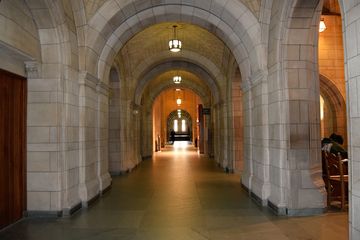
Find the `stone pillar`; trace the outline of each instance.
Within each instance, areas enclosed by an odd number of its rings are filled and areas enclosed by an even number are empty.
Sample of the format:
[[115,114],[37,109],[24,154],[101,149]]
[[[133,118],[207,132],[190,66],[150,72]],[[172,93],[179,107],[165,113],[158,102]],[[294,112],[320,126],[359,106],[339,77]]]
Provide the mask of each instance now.
[[[324,211],[326,194],[322,177],[320,142],[320,129],[319,98],[320,94],[318,64],[318,25],[313,22],[319,22],[322,5],[317,1],[311,2],[306,6],[299,2],[293,2],[292,9],[287,11],[286,24],[283,30],[284,39],[281,46],[281,57],[282,65],[280,74],[276,71],[280,67],[275,65],[271,72],[271,79],[275,80],[271,83],[273,96],[271,100],[272,125],[273,137],[277,136],[271,147],[271,167],[270,175],[272,187],[272,192],[268,202],[279,214],[296,215],[306,215],[320,213]],[[299,13],[305,17],[304,21],[299,22]],[[282,113],[280,117],[274,116],[274,112]],[[278,161],[272,160],[278,157]]]
[[232,139],[233,144],[232,149],[232,153],[234,165],[234,172],[241,172],[243,169],[244,160],[243,157],[243,143],[244,139],[243,128],[243,106],[242,108],[243,103],[242,96],[241,81],[241,77],[238,75],[233,78],[232,84],[232,90],[231,88],[232,96],[232,112],[231,125]]
[[140,136],[141,132],[140,131],[141,107],[135,104],[129,100],[122,100],[121,103],[121,116],[122,114],[121,121],[125,124],[121,124],[120,134],[121,136],[121,156],[120,173],[130,171],[139,164],[141,160],[140,143]]
[[338,2],[342,3],[343,15],[343,25],[345,49],[345,73],[347,97],[346,102],[348,117],[348,135],[349,157],[349,173],[350,177],[349,182],[349,197],[350,201],[349,208],[349,234],[351,240],[360,239],[360,156],[360,102],[359,98],[360,94],[358,90],[360,85],[360,54],[359,50],[360,36],[360,31],[358,27],[360,24],[360,17],[357,11],[360,6],[360,1],[347,1],[343,0]]
[[253,135],[251,130],[252,126],[252,119],[251,110],[252,112],[251,103],[251,97],[252,95],[250,89],[250,85],[248,82],[244,81],[242,84],[243,96],[243,100],[244,122],[244,152],[243,156],[244,160],[243,170],[241,176],[241,182],[244,187],[250,190],[251,190],[251,184],[253,176],[252,149],[252,139],[253,139],[252,135]]
[[212,123],[213,113],[214,115],[213,109],[211,109],[210,113],[211,114],[206,116],[207,134],[207,139],[208,139],[207,143],[208,149],[208,155],[210,158],[214,157],[214,127]]
[[56,97],[60,80],[57,73],[53,80],[49,80],[46,85],[41,73],[42,65],[36,62],[26,62],[26,70],[28,81],[28,99],[27,122],[27,209],[30,214],[34,212],[44,212],[59,215],[62,207],[59,203],[62,186],[60,181],[61,177],[61,169],[59,169],[60,155],[60,150],[59,121],[62,104]]
[[[132,141],[130,146],[134,146],[131,148],[132,152],[133,165],[132,168],[136,167],[142,160],[141,150],[141,146],[142,138],[146,138],[147,137],[142,135],[141,126],[141,120],[143,116],[144,113],[141,106],[136,104],[132,102],[131,105],[132,115],[131,113],[132,130],[133,128],[132,135]],[[151,145],[152,145],[151,141],[147,143],[150,147],[151,150]],[[150,134],[152,137],[152,133],[150,130]]]
[[210,140],[211,136],[209,135],[211,130],[210,123],[210,115],[206,114],[207,115],[203,114],[204,132],[204,154],[210,155],[210,150],[211,148],[210,143],[211,145]]
[[109,147],[108,143],[109,135],[109,86],[103,82],[99,82],[96,89],[97,91],[97,126],[96,130],[97,152],[97,163],[99,187],[102,192],[106,190],[111,184],[111,178],[109,172]]
[[204,117],[202,112],[203,108],[203,107],[200,103],[198,106],[199,126],[199,143],[198,141],[199,148],[199,152],[202,154],[206,153],[205,152],[205,141],[204,130],[205,132],[204,125]]
[[[140,130],[141,136],[140,140],[141,152],[141,157],[144,158],[150,158],[152,155],[154,147],[153,145],[155,141],[153,141],[153,138],[157,136],[153,136],[153,123],[152,108],[147,106],[141,108],[141,126]],[[158,139],[156,139],[157,143]]]
[[268,82],[268,96],[269,136],[269,151],[270,159],[269,174],[271,189],[267,204],[279,214],[290,215],[305,215],[321,213],[325,205],[325,196],[324,185],[321,174],[319,94],[319,77],[317,60],[318,50],[318,25],[321,12],[322,1],[294,1],[274,1],[273,9],[283,9],[283,11],[274,11],[271,18],[270,31]]
[[114,69],[110,72],[109,91],[109,95],[108,126],[108,135],[109,139],[108,146],[109,151],[108,153],[109,161],[108,165],[110,174],[115,175],[120,172],[121,150],[122,150],[120,140],[121,142],[120,132],[121,124],[120,97],[120,81],[117,73]]
[[228,121],[228,103],[227,103],[222,102],[219,106],[220,112],[220,119],[219,117],[220,123],[220,130],[221,150],[221,159],[220,163],[222,168],[226,171],[230,170],[232,166],[231,160],[229,152],[230,148],[229,144],[229,140],[228,135],[229,137],[229,131],[228,126],[229,128]]
[[79,177],[80,185],[79,194],[84,206],[87,206],[89,201],[96,197],[99,193],[100,186],[98,176],[99,175],[98,168],[98,143],[96,137],[97,133],[98,103],[97,83],[100,81],[88,73],[80,73],[80,80],[79,97],[80,107],[80,115],[79,119],[80,123],[79,142],[80,147],[79,160]]
[[266,205],[270,193],[269,172],[269,130],[268,123],[269,125],[268,114],[268,90],[266,73],[262,72],[257,72],[251,76],[248,83],[244,83],[246,91],[244,99],[245,103],[245,135],[246,133],[245,140],[246,141],[245,148],[245,161],[250,161],[244,167],[244,173],[242,178],[244,186],[248,187],[254,199],[263,205]]
[[220,164],[220,156],[221,148],[220,131],[220,116],[219,103],[215,104],[214,104],[212,108],[212,119],[213,123],[212,123],[214,127],[213,132],[213,137],[214,155],[214,159],[217,164]]
[[28,81],[27,149],[27,209],[29,214],[47,214],[61,216],[67,214],[80,207],[79,188],[78,174],[79,170],[78,163],[78,157],[79,151],[77,141],[78,143],[78,99],[75,97],[78,92],[77,78],[62,78],[63,76],[58,69],[62,69],[67,73],[66,76],[76,76],[75,71],[67,67],[60,68],[60,64],[40,64],[36,62],[26,62],[26,69]]

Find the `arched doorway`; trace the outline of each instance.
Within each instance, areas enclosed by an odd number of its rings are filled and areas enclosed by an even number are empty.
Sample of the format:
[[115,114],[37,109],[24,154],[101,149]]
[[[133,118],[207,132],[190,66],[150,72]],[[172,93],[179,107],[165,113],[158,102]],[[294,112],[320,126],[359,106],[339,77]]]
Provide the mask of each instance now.
[[[173,85],[171,88],[162,90],[155,98],[154,101],[145,101],[149,104],[152,104],[152,126],[154,150],[157,151],[156,146],[160,143],[160,148],[171,142],[170,141],[170,134],[173,129],[174,131],[176,140],[178,140],[194,142],[197,137],[198,127],[196,123],[197,115],[198,114],[197,109],[198,105],[203,103],[203,98],[201,97],[195,92],[182,86],[175,89]],[[177,100],[181,98],[181,103]]]
[[171,132],[173,131],[175,132],[174,137],[174,141],[192,141],[192,134],[193,136],[192,127],[193,123],[192,120],[191,115],[185,110],[179,108],[179,109],[170,113],[167,119],[167,131],[168,141],[171,141]]
[[[324,76],[320,74],[319,78],[320,80],[320,114],[321,128],[320,126],[321,134],[321,138],[328,137],[333,133],[339,134],[343,137],[344,141],[344,146],[347,146],[346,107],[346,102],[339,90],[333,82]],[[345,81],[343,83],[345,86]]]

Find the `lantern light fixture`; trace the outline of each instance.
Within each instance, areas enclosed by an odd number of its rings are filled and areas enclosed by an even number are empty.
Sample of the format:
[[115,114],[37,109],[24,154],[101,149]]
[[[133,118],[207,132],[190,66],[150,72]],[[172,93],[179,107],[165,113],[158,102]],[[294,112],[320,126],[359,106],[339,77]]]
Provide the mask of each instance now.
[[326,27],[325,23],[324,18],[321,18],[319,26],[319,31],[320,33],[326,30],[327,27]]
[[180,52],[182,47],[182,43],[178,38],[177,40],[176,30],[177,26],[175,24],[173,27],[173,40],[172,38],[169,42],[169,50],[172,52],[177,53],[175,52]]
[[176,84],[180,84],[181,80],[182,80],[181,76],[177,76],[179,75],[173,77],[173,82]]

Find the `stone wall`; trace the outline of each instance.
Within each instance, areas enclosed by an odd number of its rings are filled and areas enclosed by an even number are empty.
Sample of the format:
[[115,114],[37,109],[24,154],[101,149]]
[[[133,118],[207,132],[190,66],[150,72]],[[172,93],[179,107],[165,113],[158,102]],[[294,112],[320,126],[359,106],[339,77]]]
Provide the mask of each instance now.
[[341,6],[343,16],[343,20],[345,67],[345,73],[347,97],[348,131],[349,159],[349,170],[350,174],[349,187],[349,196],[350,200],[349,215],[350,229],[349,227],[350,239],[360,239],[360,209],[356,206],[360,206],[360,155],[359,151],[360,147],[360,110],[359,93],[358,89],[360,73],[360,58],[359,45],[360,41],[359,36],[359,30],[357,26],[360,24],[360,17],[359,13],[360,5],[360,1],[339,1]]
[[114,68],[110,73],[111,75],[109,81],[110,90],[109,101],[109,127],[108,131],[109,137],[109,170],[111,174],[115,174],[121,172],[121,149],[122,151],[120,140],[120,128],[121,122],[120,117],[120,80],[117,72]]

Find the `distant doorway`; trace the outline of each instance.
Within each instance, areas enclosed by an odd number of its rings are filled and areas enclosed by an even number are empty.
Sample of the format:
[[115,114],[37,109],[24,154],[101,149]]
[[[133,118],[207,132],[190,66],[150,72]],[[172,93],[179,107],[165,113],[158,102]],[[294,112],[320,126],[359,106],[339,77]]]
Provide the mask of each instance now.
[[180,109],[177,110],[172,112],[171,112],[168,117],[167,123],[168,141],[172,141],[171,137],[171,133],[173,130],[174,134],[174,141],[191,141],[192,137],[192,119],[190,115],[187,111]]
[[26,180],[25,176],[26,156],[26,130],[27,88],[26,79],[2,70],[0,70],[0,229],[22,218],[26,207]]

